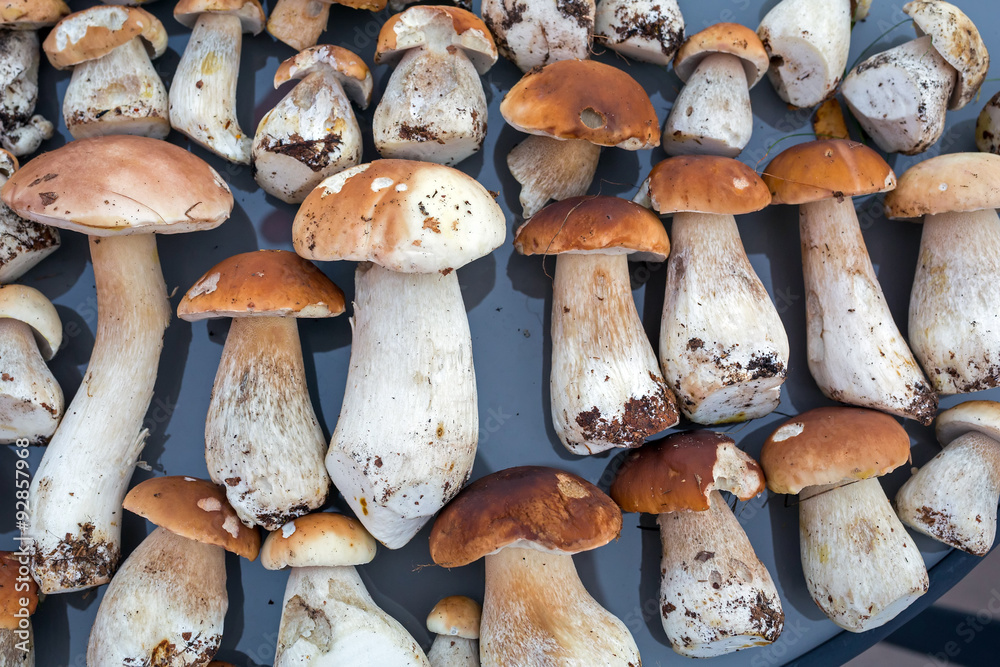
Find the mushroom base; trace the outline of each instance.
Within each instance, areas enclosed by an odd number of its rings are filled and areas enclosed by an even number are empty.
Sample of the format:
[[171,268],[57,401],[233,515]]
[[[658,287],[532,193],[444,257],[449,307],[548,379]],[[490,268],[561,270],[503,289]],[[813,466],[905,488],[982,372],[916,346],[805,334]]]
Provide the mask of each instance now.
[[478,640],[455,636],[437,635],[427,655],[431,667],[479,667],[479,653]]
[[[320,0],[278,0],[271,10],[266,27],[268,32],[277,39],[300,51],[315,45],[327,27],[331,3]],[[377,9],[373,6],[367,9]]]
[[525,219],[529,218],[542,209],[549,200],[561,201],[569,198],[586,194],[595,176],[601,148],[584,140],[567,140],[563,141],[536,135],[531,135],[514,147],[508,155],[507,163],[513,177],[522,187],[519,197]]
[[30,326],[15,319],[5,318],[0,320],[0,444],[9,444],[23,438],[34,444],[46,443],[56,429],[62,416],[64,403],[63,392],[42,357]]
[[[21,218],[0,201],[0,284],[13,283],[21,276],[55,251],[60,245],[60,234],[58,229]],[[0,175],[4,169],[3,158],[0,156]],[[0,176],[0,181],[6,182],[6,178]]]
[[684,39],[684,20],[676,0],[601,0],[598,4],[595,17],[595,33],[598,40],[609,48],[628,58],[668,68]]
[[54,133],[54,125],[39,115],[33,115],[38,97],[38,73],[40,57],[39,35],[33,30],[12,30],[0,29],[0,52],[3,56],[0,69],[0,145],[17,157],[36,152],[43,140],[50,139]]
[[22,632],[27,632],[27,640],[17,634],[18,630],[6,629],[0,629],[0,665],[7,667],[35,667],[34,632],[30,619],[27,619],[27,629]]

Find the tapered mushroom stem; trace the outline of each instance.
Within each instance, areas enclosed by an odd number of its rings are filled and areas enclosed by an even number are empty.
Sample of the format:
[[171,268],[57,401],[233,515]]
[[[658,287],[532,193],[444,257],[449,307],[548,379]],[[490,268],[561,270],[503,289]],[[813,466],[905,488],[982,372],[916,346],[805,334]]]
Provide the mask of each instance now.
[[770,574],[757,557],[744,531],[718,491],[712,491],[709,498],[709,509],[705,511],[671,512],[657,516],[662,546],[660,602],[662,624],[674,650],[688,657],[714,657],[742,649],[774,642],[783,630],[784,616],[778,595]]
[[746,72],[740,57],[723,53],[715,53],[704,58],[679,94],[664,127],[662,139],[663,148],[669,155],[694,154],[705,154],[736,157],[751,139],[753,119]]
[[478,439],[478,406],[470,330],[456,273],[406,274],[393,272],[374,264],[364,263],[357,268],[353,323],[354,332],[345,396],[326,462],[332,480],[368,531],[388,548],[401,548],[461,489],[472,471]]
[[559,201],[586,194],[595,176],[601,147],[584,140],[560,140],[532,134],[512,149],[508,156],[507,163],[512,175],[522,187],[519,196],[525,220],[539,211],[550,200]]
[[18,631],[7,629],[0,629],[0,664],[12,667],[35,667],[34,632],[30,618],[26,619],[28,638],[24,639],[18,635]]
[[559,254],[553,283],[552,332],[551,406],[553,423],[560,441],[574,454],[591,454],[617,447],[639,447],[647,437],[672,426],[677,416],[652,348],[637,312],[631,290],[627,254]]
[[327,26],[331,2],[319,0],[278,0],[271,11],[267,24],[267,29],[274,37],[300,51],[316,44]]
[[480,663],[478,640],[446,635],[437,635],[427,655],[431,667],[479,667]]
[[29,525],[25,533],[34,543],[32,571],[43,593],[69,592],[109,582],[120,557],[122,500],[145,440],[142,425],[153,391],[165,329],[171,315],[157,253],[155,237],[149,233],[114,237],[89,237],[99,310],[95,344],[86,375],[42,459],[30,489]]
[[36,443],[46,441],[54,433],[62,415],[63,401],[63,392],[43,359],[31,327],[23,322],[9,318],[2,318],[0,322],[0,444],[10,444],[22,437]]
[[571,556],[532,549],[508,547],[485,557],[485,593],[480,639],[480,653],[483,667],[499,667],[512,665],[587,664],[625,667],[640,664],[638,652],[630,633],[620,620],[598,604],[583,586]]
[[800,230],[806,299],[808,362],[811,373],[824,394],[834,400],[876,409],[929,424],[936,412],[937,398],[895,324],[870,260],[851,199],[846,197],[839,201],[835,198],[800,205]]
[[882,625],[893,618],[928,590],[928,578],[921,554],[893,511],[876,477],[850,483],[807,487],[799,493],[800,548],[803,569],[808,589],[814,601],[835,624],[851,632],[862,632]]
[[225,486],[228,501],[247,526],[260,525],[275,531],[288,521],[322,505],[329,491],[330,481],[324,466],[326,441],[315,415],[308,391],[296,317],[242,317],[233,319],[217,373],[206,423],[206,460],[212,481]]
[[211,660],[221,644],[224,618],[228,607],[224,550],[220,547],[205,544],[179,536],[159,526],[127,558],[109,586],[99,607],[90,636],[87,653],[87,664],[92,667],[121,667],[125,665],[204,665]]

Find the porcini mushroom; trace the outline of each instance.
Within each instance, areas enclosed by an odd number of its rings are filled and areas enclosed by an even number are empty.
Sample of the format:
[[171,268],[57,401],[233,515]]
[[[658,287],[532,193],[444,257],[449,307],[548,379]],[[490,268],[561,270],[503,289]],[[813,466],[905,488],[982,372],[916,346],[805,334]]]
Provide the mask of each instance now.
[[489,31],[479,18],[464,9],[439,6],[416,6],[392,17],[381,28],[374,62],[396,66],[372,120],[375,145],[381,155],[387,158],[416,159],[450,165],[458,163],[481,149],[486,134],[488,109],[484,90],[479,75],[486,73],[497,61],[497,50]]
[[596,7],[595,0],[533,0],[529,2],[518,2],[514,0],[482,0],[481,13],[484,21],[496,40],[499,53],[512,62],[525,73],[557,61],[589,58],[593,41]]
[[370,596],[355,567],[369,562],[376,556],[376,542],[357,520],[336,513],[316,513],[294,519],[267,537],[261,551],[261,563],[268,571],[291,567],[285,591],[273,667],[355,665],[413,666],[430,667],[422,650],[402,625],[381,609]]
[[760,40],[752,30],[736,23],[718,23],[689,37],[677,53],[674,62],[674,71],[685,84],[677,97],[663,129],[662,146],[669,155],[704,154],[736,157],[750,141],[754,122],[749,92],[763,77],[768,68],[768,57]]
[[895,499],[896,511],[903,523],[922,533],[948,545],[979,556],[984,556],[991,550],[996,534],[997,506],[1000,496],[1000,404],[993,401],[968,401],[941,413],[936,420],[937,439],[944,449],[923,466],[900,488]]
[[705,658],[775,642],[784,627],[784,615],[777,591],[767,568],[759,561],[747,536],[720,493],[724,489],[745,501],[765,491],[764,476],[758,463],[736,447],[732,439],[720,433],[697,431],[675,434],[630,453],[618,471],[609,493],[624,511],[656,514],[662,543],[660,600],[661,622],[673,649],[683,656]]
[[478,440],[478,407],[470,330],[455,269],[491,252],[503,242],[507,228],[502,210],[484,187],[462,172],[436,164],[398,160],[381,160],[342,171],[320,183],[299,208],[292,227],[295,251],[309,260],[357,260],[351,355],[343,404],[326,460],[331,479],[368,531],[389,548],[403,547],[429,519],[461,489],[471,473]]
[[170,126],[224,159],[235,163],[250,164],[252,139],[241,130],[236,114],[236,94],[243,32],[258,34],[263,30],[265,16],[258,0],[180,0],[174,9],[174,18],[193,31],[178,65],[169,92]]
[[64,97],[63,114],[67,129],[75,139],[110,134],[133,134],[162,139],[169,135],[170,127],[166,88],[149,59],[163,55],[167,46],[167,34],[159,19],[143,9],[134,7],[94,6],[63,18],[49,34],[43,45],[50,63],[59,70],[73,68],[73,74]]
[[18,215],[41,223],[89,234],[99,314],[95,342],[86,374],[32,480],[29,522],[25,535],[32,538],[34,550],[33,573],[44,593],[65,592],[108,582],[119,560],[122,499],[144,443],[143,420],[151,398],[170,309],[153,233],[180,233],[214,228],[227,219],[233,206],[233,196],[219,174],[193,154],[166,142],[139,136],[110,135],[74,141],[32,160],[14,174],[2,189],[2,200]]
[[38,601],[38,592],[37,585],[31,576],[28,564],[30,556],[23,552],[2,551],[0,555],[0,663],[6,667],[35,667],[34,633],[30,618],[35,612]]
[[621,70],[595,61],[565,60],[528,72],[506,95],[500,106],[501,115],[514,129],[531,135],[511,150],[507,160],[511,173],[522,187],[520,195],[524,218],[530,218],[551,199],[562,200],[586,194],[596,171],[601,146],[614,146],[628,150],[648,149],[659,145],[659,123],[647,93],[633,78]]
[[884,413],[859,408],[831,407],[813,409],[788,420],[772,433],[763,446],[760,460],[771,492],[798,495],[801,560],[807,587],[814,602],[835,624],[851,632],[861,632],[886,624],[927,591],[929,578],[920,553],[893,510],[877,478],[910,460],[909,437],[897,421]]
[[621,667],[641,665],[638,649],[626,626],[597,602],[583,587],[571,555],[597,548],[618,537],[621,529],[621,512],[615,503],[595,486],[571,473],[537,465],[503,470],[481,478],[464,489],[437,517],[430,538],[430,552],[435,563],[448,568],[461,566],[485,558],[485,593],[480,631],[480,656],[483,667],[518,665],[597,665]]
[[481,614],[481,607],[476,601],[464,596],[449,596],[441,600],[434,606],[427,619],[427,628],[436,635],[431,648],[427,655],[431,667],[480,667],[478,639],[480,634]]
[[669,65],[684,39],[684,20],[676,0],[601,0],[597,3],[594,26],[596,39],[620,54],[633,59],[665,67]]
[[655,215],[635,204],[612,196],[570,198],[542,209],[519,228],[514,243],[518,252],[525,255],[557,255],[553,292],[551,332],[552,354],[550,385],[552,421],[558,438],[568,450],[576,454],[592,454],[616,447],[638,447],[645,438],[675,425],[679,420],[674,397],[665,383],[632,297],[628,263],[629,253],[661,263],[670,252],[670,243],[663,225]]
[[213,387],[205,431],[206,462],[212,482],[225,486],[228,500],[246,526],[260,525],[275,531],[287,522],[324,504],[331,484],[324,465],[327,443],[315,415],[307,387],[297,319],[334,317],[344,312],[344,293],[311,263],[288,251],[264,250],[232,256],[209,270],[190,288],[178,306],[178,316],[188,322],[217,317],[233,317]]
[[[0,201],[0,284],[7,284],[13,282],[59,248],[61,242],[58,229],[23,219]],[[19,167],[17,158],[7,151],[0,148],[0,188]]]
[[229,551],[249,560],[256,560],[260,547],[260,536],[256,529],[244,527],[227,501],[223,489],[208,481],[188,477],[175,476],[149,479],[133,488],[125,498],[125,508],[159,526],[129,555],[105,592],[90,633],[87,651],[87,665],[91,667],[121,667],[125,665],[206,665],[219,649],[228,602],[226,583],[225,551]]
[[375,12],[383,10],[386,6],[386,0],[277,0],[267,21],[267,31],[278,40],[287,44],[300,51],[316,45],[320,36],[327,28],[330,6],[334,4],[359,9],[365,9]]
[[709,156],[680,156],[664,160],[654,167],[635,198],[637,202],[663,215],[673,215],[674,250],[669,260],[659,343],[660,362],[666,381],[675,392],[684,415],[695,423],[716,424],[749,420],[769,413],[779,405],[781,388],[787,374],[789,344],[781,319],[745,253],[734,216],[760,210],[771,201],[767,187],[750,167],[729,158]]
[[353,52],[336,46],[320,46],[308,49],[283,62],[275,74],[274,83],[276,88],[293,79],[302,79],[275,107],[266,113],[257,128],[252,150],[253,167],[255,180],[268,193],[288,203],[301,203],[312,189],[327,177],[360,162],[363,148],[361,131],[351,107],[351,102],[365,110],[371,101],[373,82],[368,66]]
[[795,145],[775,157],[764,171],[763,179],[772,193],[772,204],[798,204],[806,304],[806,329],[809,370],[823,393],[833,400],[877,409],[929,424],[933,420],[938,399],[894,322],[867,251],[851,197],[892,190],[896,185],[895,173],[873,149],[847,140],[821,140]]
[[1000,92],[998,92],[985,105],[977,119],[975,134],[975,143],[979,151],[1000,154]]

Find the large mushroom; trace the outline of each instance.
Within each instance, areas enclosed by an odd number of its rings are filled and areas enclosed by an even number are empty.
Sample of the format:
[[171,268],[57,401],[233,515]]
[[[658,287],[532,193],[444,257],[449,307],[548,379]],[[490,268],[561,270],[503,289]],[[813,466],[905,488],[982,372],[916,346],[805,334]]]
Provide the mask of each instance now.
[[491,252],[503,242],[507,228],[503,212],[486,189],[466,174],[438,164],[397,160],[381,160],[340,172],[322,182],[301,205],[293,224],[294,247],[301,256],[317,261],[352,260],[361,262],[356,273],[351,356],[343,405],[326,460],[333,482],[370,533],[389,548],[400,548],[461,489],[471,473],[478,441],[478,408],[471,336],[456,269]]
[[35,612],[38,602],[38,588],[31,576],[28,564],[30,556],[21,551],[17,552],[4,551],[0,553],[0,665],[7,667],[35,667],[34,632],[30,618]]
[[[61,241],[58,229],[23,219],[0,202],[0,284],[7,284],[13,282],[59,248]],[[16,157],[4,149],[0,149],[0,188],[19,167]]]
[[122,499],[144,443],[143,420],[152,396],[170,308],[156,248],[155,233],[181,233],[215,228],[227,219],[233,207],[233,196],[219,174],[194,155],[174,145],[147,137],[113,135],[76,141],[31,160],[2,187],[2,200],[18,215],[48,225],[88,233],[97,293],[98,319],[95,343],[86,374],[32,480],[29,522],[25,535],[34,541],[33,573],[45,593],[72,591],[108,582],[119,560]]
[[365,9],[375,12],[385,9],[387,0],[278,0],[273,6],[266,26],[269,33],[277,39],[301,51],[316,45],[321,34],[326,30],[331,6],[335,4],[358,9]]
[[311,263],[288,251],[264,250],[232,256],[209,270],[190,288],[178,306],[178,317],[190,321],[221,317],[233,317],[214,383],[205,427],[205,455],[211,481],[224,486],[230,503],[246,526],[260,525],[275,531],[287,522],[324,504],[331,484],[324,465],[326,441],[313,409],[307,386],[297,319],[335,317],[344,311],[344,293]]
[[641,664],[638,649],[626,626],[597,602],[583,587],[571,555],[597,548],[618,537],[621,529],[621,512],[615,503],[595,486],[571,473],[537,465],[500,470],[469,485],[438,516],[430,536],[430,552],[435,563],[446,568],[459,567],[485,557],[485,593],[480,631],[480,656],[483,667],[503,667],[513,665],[600,665],[608,667],[632,667]]
[[499,53],[512,62],[524,72],[558,61],[589,58],[593,42],[596,5],[594,0],[533,0],[526,2],[515,0],[482,0],[481,13],[484,21],[495,38]]
[[877,479],[910,460],[909,438],[900,424],[889,415],[866,409],[839,407],[816,408],[788,420],[772,433],[763,446],[760,460],[771,492],[798,495],[800,554],[807,587],[814,602],[835,624],[851,632],[862,632],[886,624],[927,591],[929,582],[922,556],[896,515]]
[[597,3],[595,18],[595,38],[604,45],[629,58],[665,67],[669,65],[684,39],[684,20],[676,0],[601,0]]
[[476,601],[464,596],[449,596],[441,600],[434,606],[427,619],[427,629],[435,634],[435,639],[427,656],[431,667],[480,667],[479,640],[482,609]]
[[628,263],[630,253],[662,263],[671,250],[666,231],[657,217],[640,206],[612,196],[573,198],[547,206],[519,227],[514,243],[518,252],[525,255],[557,255],[553,292],[552,313],[551,414],[556,434],[569,451],[578,454],[592,454],[616,447],[638,447],[645,438],[675,425],[679,421],[674,396],[666,385],[632,297]]
[[936,411],[937,397],[895,324],[871,262],[851,198],[893,189],[897,183],[894,172],[873,149],[847,140],[821,140],[795,145],[775,157],[762,175],[772,194],[772,204],[799,204],[800,235],[806,299],[806,328],[809,370],[823,393],[833,400],[873,408],[930,424]]

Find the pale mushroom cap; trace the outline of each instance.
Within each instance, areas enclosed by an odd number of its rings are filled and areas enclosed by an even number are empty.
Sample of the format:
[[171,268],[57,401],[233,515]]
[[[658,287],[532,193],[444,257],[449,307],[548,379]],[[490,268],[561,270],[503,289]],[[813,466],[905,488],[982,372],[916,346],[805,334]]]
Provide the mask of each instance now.
[[790,147],[775,157],[765,169],[761,177],[772,193],[772,204],[800,204],[841,197],[850,197],[892,190],[896,185],[896,178],[892,169],[876,151],[862,144],[847,140],[829,139],[807,142]]
[[0,148],[0,179],[5,183],[20,167],[17,157],[5,149]]
[[717,156],[701,155],[687,155],[668,158],[655,165],[642,185],[635,201],[664,215],[682,212],[692,212],[737,215],[761,210],[771,202],[771,195],[766,185],[753,169],[735,159]]
[[439,635],[450,636],[456,636],[467,639],[479,639],[482,609],[476,601],[466,596],[449,596],[439,601],[430,612],[426,622],[429,631]]
[[377,548],[377,542],[357,519],[334,513],[322,512],[299,517],[287,523],[281,528],[268,535],[261,550],[261,563],[267,570],[278,570],[287,567],[329,567],[362,565],[374,559]]
[[179,0],[173,11],[175,19],[187,27],[192,28],[198,20],[198,16],[203,13],[212,13],[233,15],[239,18],[244,32],[258,34],[265,28],[266,16],[258,0]]
[[14,319],[23,322],[32,328],[40,353],[45,360],[51,359],[61,346],[63,332],[60,318],[54,306],[44,294],[29,286],[14,284],[0,285],[0,318]]
[[940,155],[923,161],[913,166],[900,176],[896,189],[886,195],[885,202],[886,216],[891,219],[908,218],[920,218],[925,215],[949,212],[966,212],[1000,207],[1000,155],[990,153],[970,152]]
[[66,69],[83,62],[100,58],[137,37],[144,38],[153,59],[161,56],[167,48],[167,33],[159,19],[141,8],[98,5],[70,15],[60,21],[49,34],[43,44],[43,48],[51,64],[58,69]]
[[972,431],[978,432],[1000,442],[1000,402],[984,400],[975,400],[965,402],[942,412],[937,416],[935,427],[937,438],[940,444],[944,446],[963,434]]
[[704,58],[714,53],[724,53],[738,57],[741,61],[747,76],[748,88],[754,87],[766,73],[769,65],[769,58],[763,44],[754,30],[735,23],[718,23],[690,36],[679,49],[674,59],[674,71],[682,81],[686,82]]
[[395,65],[408,50],[425,46],[432,46],[439,50],[459,48],[469,57],[479,74],[484,74],[497,62],[498,54],[492,35],[482,20],[467,10],[455,7],[423,5],[412,7],[390,18],[381,29],[375,54],[375,63]]
[[20,30],[35,30],[47,26],[51,26],[70,13],[70,7],[62,0],[5,0],[0,2],[0,28]]
[[328,45],[318,45],[306,49],[286,60],[280,65],[275,75],[274,82],[275,89],[292,79],[301,79],[314,72],[329,69],[340,82],[351,101],[362,109],[366,109],[371,101],[373,89],[373,80],[370,70],[363,60],[352,51],[338,46]]
[[[0,551],[0,630],[14,630],[19,628],[19,617],[15,615],[25,608],[30,616],[35,612],[38,601],[38,586],[31,577],[20,577],[19,572],[22,564],[16,552]],[[27,605],[23,607],[21,603],[22,598],[27,600]]]

